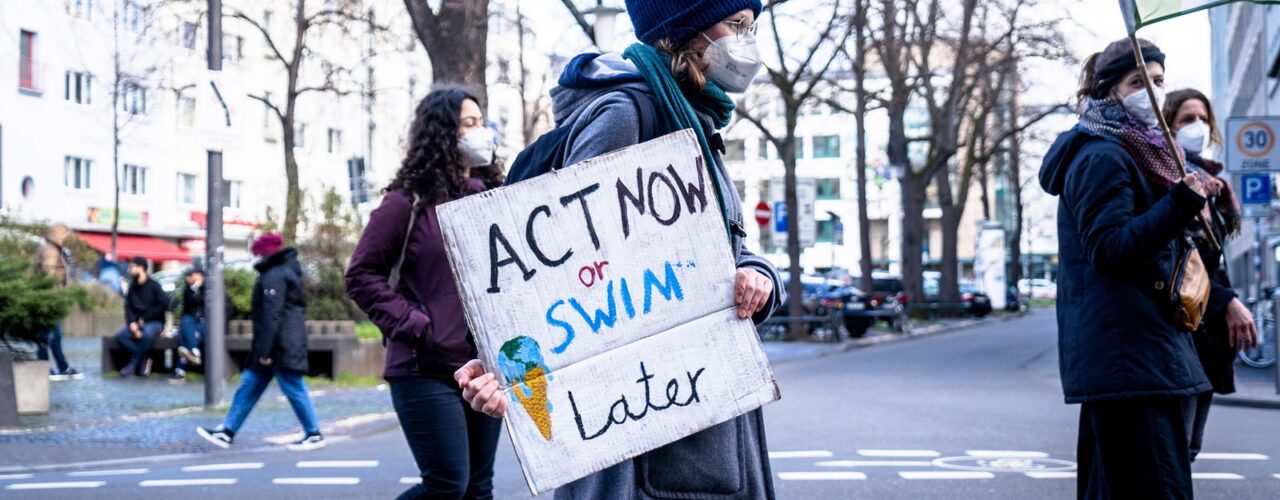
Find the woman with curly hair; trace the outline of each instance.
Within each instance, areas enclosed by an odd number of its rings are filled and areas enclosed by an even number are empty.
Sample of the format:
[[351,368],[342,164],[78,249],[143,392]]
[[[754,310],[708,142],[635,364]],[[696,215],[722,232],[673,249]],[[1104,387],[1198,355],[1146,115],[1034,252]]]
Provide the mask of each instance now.
[[388,381],[395,409],[423,481],[404,492],[400,498],[492,498],[493,465],[501,421],[471,409],[464,403],[452,373],[478,354],[464,319],[463,309],[446,253],[434,206],[499,186],[503,183],[502,167],[495,160],[496,137],[485,125],[478,99],[458,87],[444,87],[433,91],[417,105],[405,157],[380,206],[374,210],[350,261],[345,280],[349,296],[382,332],[387,350],[384,378]]

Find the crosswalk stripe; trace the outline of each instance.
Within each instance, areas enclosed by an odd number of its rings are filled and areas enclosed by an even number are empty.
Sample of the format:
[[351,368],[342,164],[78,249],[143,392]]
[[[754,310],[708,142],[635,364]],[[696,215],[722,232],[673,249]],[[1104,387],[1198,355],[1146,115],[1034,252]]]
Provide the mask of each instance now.
[[21,473],[19,474],[12,474],[0,475],[0,480],[14,480],[27,479],[31,478],[34,474],[26,473]]
[[1280,479],[1280,474],[1272,474],[1272,477],[1278,479]]
[[103,470],[99,471],[83,471],[71,472],[66,475],[74,477],[106,476],[121,475],[135,475],[146,474],[150,470],[146,468],[138,468],[134,469]]
[[775,451],[769,453],[769,459],[775,459],[811,458],[829,458],[833,456],[832,451],[820,450],[808,450],[804,451]]
[[1192,478],[1199,480],[1241,480],[1245,479],[1245,476],[1233,473],[1222,473],[1200,472],[1198,473],[1192,473]]
[[971,457],[980,458],[1049,458],[1048,453],[1033,451],[994,450],[967,450],[966,455]]
[[1253,453],[1200,453],[1195,457],[1199,460],[1239,460],[1264,461],[1269,459],[1268,455]]
[[994,473],[977,471],[903,471],[898,474],[904,479],[913,480],[943,480],[966,479],[994,479]]
[[1057,471],[1031,471],[1024,474],[1033,479],[1073,479],[1077,477],[1077,472]]
[[297,468],[371,468],[379,466],[379,460],[329,460],[327,461],[299,461],[296,465]]
[[896,466],[905,467],[925,467],[932,466],[934,462],[928,461],[905,461],[883,460],[836,460],[834,461],[825,461],[817,462],[816,465],[820,467],[847,467],[851,468],[858,467],[892,467]]
[[139,487],[168,487],[191,486],[232,485],[237,484],[237,479],[233,478],[203,478],[201,479],[185,479],[163,480],[144,480],[139,483]]
[[74,488],[78,489],[97,488],[105,485],[106,481],[76,481],[72,482],[56,482],[34,483],[20,483],[7,485],[4,489],[11,490],[30,490],[59,489]]
[[423,481],[421,477],[402,477],[400,480],[400,484],[411,485],[415,484],[419,484]]
[[198,472],[217,471],[240,470],[254,470],[264,468],[265,464],[260,461],[255,463],[233,463],[213,464],[190,466],[182,467],[182,472]]
[[857,454],[865,457],[888,458],[936,458],[942,456],[939,452],[931,450],[883,449],[860,449]]
[[866,473],[857,472],[783,472],[778,474],[780,479],[785,480],[818,481],[841,480],[863,480],[867,479]]
[[360,478],[350,477],[321,477],[317,478],[273,478],[272,483],[278,485],[356,485],[360,483]]

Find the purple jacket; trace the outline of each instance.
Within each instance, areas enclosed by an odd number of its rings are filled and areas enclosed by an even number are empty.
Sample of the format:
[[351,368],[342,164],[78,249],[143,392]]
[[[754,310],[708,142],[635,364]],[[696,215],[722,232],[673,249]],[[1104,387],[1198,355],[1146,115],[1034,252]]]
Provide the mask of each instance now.
[[[452,379],[453,372],[478,355],[467,326],[456,283],[445,251],[441,232],[434,205],[426,204],[416,220],[405,255],[399,288],[392,291],[387,279],[398,258],[405,239],[413,198],[407,190],[395,190],[387,193],[379,207],[374,210],[352,256],[345,278],[347,294],[382,332],[387,350],[384,377],[427,376]],[[474,180],[468,184],[468,195],[485,190],[481,182]]]

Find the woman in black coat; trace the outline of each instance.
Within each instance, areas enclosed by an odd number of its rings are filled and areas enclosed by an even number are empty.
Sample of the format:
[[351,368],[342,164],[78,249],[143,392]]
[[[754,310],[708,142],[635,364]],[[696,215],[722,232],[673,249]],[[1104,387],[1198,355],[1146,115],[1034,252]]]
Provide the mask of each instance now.
[[267,233],[255,240],[251,248],[252,253],[262,259],[255,266],[259,273],[253,292],[253,338],[250,356],[246,361],[239,387],[223,424],[215,428],[197,427],[197,432],[208,441],[222,448],[230,447],[238,430],[273,378],[277,380],[281,389],[293,408],[305,433],[301,440],[290,445],[290,449],[301,450],[317,448],[324,445],[314,407],[309,397],[303,378],[307,370],[307,338],[305,326],[305,305],[302,292],[302,271],[297,259],[297,249],[283,247],[283,239],[275,233]]
[[[1196,355],[1191,332],[1175,326],[1171,277],[1181,254],[1189,250],[1185,234],[1205,205],[1207,191],[1199,175],[1184,175],[1158,128],[1158,108],[1152,107],[1129,40],[1121,40],[1087,59],[1081,77],[1079,125],[1060,135],[1046,157],[1040,175],[1041,185],[1050,195],[1060,195],[1058,219],[1060,263],[1058,310],[1060,371],[1066,403],[1082,403],[1078,441],[1078,496],[1082,498],[1192,498],[1192,485],[1185,414],[1197,395],[1212,389]],[[1140,45],[1156,88],[1157,100],[1163,97],[1164,54],[1154,45],[1144,41]]]
[[[1194,240],[1213,284],[1202,327],[1193,336],[1200,361],[1213,387],[1213,391],[1200,394],[1196,399],[1190,438],[1190,457],[1193,462],[1201,449],[1205,425],[1214,393],[1229,394],[1235,392],[1234,377],[1234,363],[1237,351],[1256,345],[1257,333],[1253,315],[1237,296],[1224,266],[1222,249],[1209,243],[1202,230],[1196,227]],[[1202,217],[1212,222],[1214,240],[1221,242],[1239,233],[1241,216],[1239,202],[1228,183],[1216,177],[1224,168],[1222,164],[1206,157],[1210,146],[1221,149],[1222,140],[1209,99],[1200,92],[1193,89],[1182,89],[1169,94],[1163,110],[1166,121],[1177,136],[1177,140],[1186,153],[1189,168],[1199,169],[1212,176],[1208,181],[1209,204],[1202,212]]]

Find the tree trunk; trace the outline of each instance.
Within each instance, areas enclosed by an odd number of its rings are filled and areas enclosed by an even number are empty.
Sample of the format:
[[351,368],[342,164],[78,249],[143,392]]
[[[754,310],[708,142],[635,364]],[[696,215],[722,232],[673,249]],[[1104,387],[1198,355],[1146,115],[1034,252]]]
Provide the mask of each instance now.
[[922,179],[915,174],[910,161],[908,143],[905,130],[905,114],[910,94],[910,88],[894,93],[886,109],[888,114],[889,124],[888,158],[891,165],[901,169],[899,178],[903,212],[901,244],[901,271],[904,288],[909,300],[915,301],[923,298],[922,270],[923,266],[921,253],[925,229],[923,214],[927,192],[928,179]]
[[874,289],[873,272],[874,268],[870,237],[870,223],[868,213],[866,174],[867,164],[865,143],[866,139],[866,126],[865,119],[867,103],[867,94],[865,88],[867,7],[866,0],[857,0],[855,15],[855,60],[854,64],[855,80],[855,137],[856,145],[855,154],[856,184],[858,209],[861,281],[858,286],[866,293],[872,293]]
[[[1007,180],[1012,198],[1012,202],[1016,217],[1012,236],[1009,238],[1010,258],[1009,286],[1015,286],[1023,279],[1022,256],[1022,243],[1024,210],[1022,198],[1022,185],[1020,177],[1021,163],[1021,132],[1010,135],[1008,146]],[[1011,59],[1010,64],[1011,68],[1009,72],[1011,82],[1009,102],[1007,107],[1010,130],[1019,130],[1019,113],[1020,79],[1017,72],[1018,66],[1016,59]]]
[[[787,315],[793,319],[805,316],[803,305],[803,287],[800,279],[802,272],[800,261],[801,249],[799,233],[800,229],[800,216],[798,203],[795,149],[796,138],[795,134],[797,106],[787,105],[786,133],[782,155],[785,173],[785,196],[787,223],[787,251],[790,263],[789,271]],[[788,338],[794,340],[808,337],[803,323],[793,320],[788,327]]]
[[282,120],[283,129],[282,134],[286,176],[286,199],[285,214],[282,226],[282,236],[287,245],[296,244],[297,228],[299,224],[302,197],[299,182],[299,170],[294,149],[296,142],[293,127],[293,119]]
[[403,0],[410,15],[415,32],[430,58],[434,83],[440,84],[449,83],[465,86],[479,98],[482,110],[487,107],[486,73],[488,10],[488,0],[441,0],[437,11],[430,7],[428,0]]

